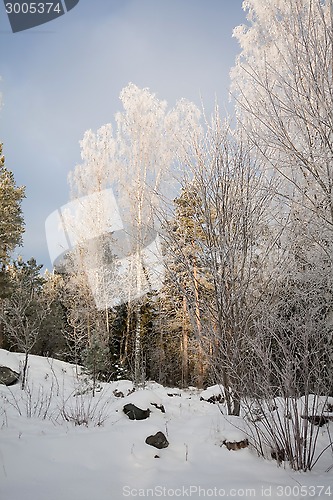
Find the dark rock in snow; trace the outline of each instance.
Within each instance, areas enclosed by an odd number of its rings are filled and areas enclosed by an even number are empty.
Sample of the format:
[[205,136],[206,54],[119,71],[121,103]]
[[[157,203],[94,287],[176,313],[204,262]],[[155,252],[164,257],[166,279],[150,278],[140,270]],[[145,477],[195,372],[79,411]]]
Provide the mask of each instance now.
[[158,449],[162,449],[168,447],[169,443],[165,435],[160,431],[154,435],[148,436],[145,441],[148,445],[152,446]]
[[249,446],[249,442],[248,439],[243,439],[245,440],[237,441],[229,441],[225,440],[223,441],[223,445],[225,445],[229,451],[232,450],[236,451],[237,450],[241,449],[246,448]]
[[160,405],[156,403],[151,403],[151,405],[155,407],[161,411],[163,413],[165,413],[165,409],[163,404],[160,404]]
[[124,398],[124,394],[123,392],[116,389],[113,392],[114,396],[118,398]]
[[271,452],[271,458],[275,460],[280,464],[284,461],[286,461],[286,453],[284,449],[278,448],[276,449],[272,449]]
[[123,408],[124,413],[128,416],[129,419],[134,420],[142,420],[147,419],[150,415],[150,411],[149,409],[145,410],[143,410],[137,407],[133,404],[129,403],[130,404],[126,404]]
[[308,421],[314,425],[321,427],[329,422],[329,421],[333,419],[330,417],[326,417],[322,415],[318,416],[314,415],[315,416],[302,416],[303,419],[307,419]]
[[225,397],[224,395],[226,391],[225,390],[220,384],[216,384],[216,385],[209,387],[201,392],[200,397],[200,401],[205,401],[209,403],[216,404],[224,404],[225,402]]
[[127,394],[124,393],[124,392],[117,389],[114,390],[113,393],[115,397],[124,398],[126,396],[128,396],[134,393],[136,389],[134,388],[127,390]]
[[9,386],[13,385],[17,383],[19,379],[19,374],[9,368],[4,366],[0,366],[0,384],[5,384],[3,385]]
[[225,399],[222,394],[216,394],[218,395],[213,395],[206,399],[204,397],[200,397],[200,401],[205,401],[212,404],[221,403],[222,405],[225,401]]

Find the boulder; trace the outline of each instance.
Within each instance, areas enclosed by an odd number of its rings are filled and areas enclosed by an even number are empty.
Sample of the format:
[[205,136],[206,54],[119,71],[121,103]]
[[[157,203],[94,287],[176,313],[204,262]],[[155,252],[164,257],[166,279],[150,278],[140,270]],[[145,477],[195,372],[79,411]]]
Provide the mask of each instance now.
[[127,404],[123,407],[123,412],[127,415],[130,420],[142,420],[147,419],[150,415],[150,411],[149,409],[145,410],[143,410],[131,403]]
[[201,396],[200,399],[200,401],[205,401],[209,403],[214,404],[218,403],[223,404],[225,401],[224,396],[223,398],[222,394],[217,394],[219,395],[213,395],[209,397],[206,400],[205,398]]
[[152,403],[150,404],[159,410],[163,413],[165,413],[165,409],[163,404]]
[[159,431],[154,435],[148,436],[145,441],[148,445],[152,446],[158,449],[162,449],[168,447],[169,443],[166,437],[163,433],[164,432]]
[[116,389],[113,391],[113,395],[118,398],[124,398],[124,394],[123,392]]
[[314,415],[312,416],[302,416],[303,419],[307,419],[311,424],[321,427],[328,423],[333,419],[333,417],[329,416],[319,415]]
[[226,446],[229,451],[232,450],[236,451],[237,450],[241,449],[246,448],[249,446],[249,442],[248,439],[244,439],[240,441],[230,441],[224,440],[222,444]]
[[19,373],[16,372],[8,367],[4,366],[0,366],[0,384],[5,384],[3,385],[9,386],[13,385],[17,383],[19,379]]
[[271,458],[275,460],[280,464],[285,461],[286,461],[286,453],[284,449],[281,448],[271,449]]
[[200,393],[200,401],[205,401],[212,404],[222,404],[225,402],[224,391],[223,387],[219,385],[216,385],[209,387]]

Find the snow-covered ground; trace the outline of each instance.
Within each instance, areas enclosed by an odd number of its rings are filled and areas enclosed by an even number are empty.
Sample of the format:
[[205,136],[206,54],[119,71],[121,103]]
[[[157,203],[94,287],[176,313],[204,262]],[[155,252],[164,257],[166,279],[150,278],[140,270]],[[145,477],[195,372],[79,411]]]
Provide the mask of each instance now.
[[[84,376],[78,376],[74,366],[58,361],[30,355],[27,391],[21,391],[19,384],[11,387],[0,386],[0,500],[120,500],[126,498],[254,498],[286,499],[313,498],[324,499],[333,498],[333,471],[325,472],[333,462],[332,454],[326,454],[313,472],[295,473],[286,466],[277,467],[276,462],[259,458],[251,448],[230,451],[222,444],[225,439],[232,441],[242,439],[242,418],[230,418],[223,415],[219,406],[200,400],[200,392],[195,389],[183,390],[163,387],[155,383],[148,383],[145,388],[131,393],[132,385],[128,380],[101,385],[95,396],[88,390],[89,382]],[[130,420],[123,412],[123,406],[130,403],[152,411],[147,420]],[[0,350],[0,363],[17,371],[24,356]],[[146,444],[145,438],[162,430],[169,442],[169,447],[160,450]],[[165,413],[151,403],[164,406]],[[211,388],[211,394],[216,393],[216,388]],[[326,426],[321,432],[325,438]],[[209,396],[209,391],[205,391],[205,397]],[[125,397],[119,397],[121,391]]]

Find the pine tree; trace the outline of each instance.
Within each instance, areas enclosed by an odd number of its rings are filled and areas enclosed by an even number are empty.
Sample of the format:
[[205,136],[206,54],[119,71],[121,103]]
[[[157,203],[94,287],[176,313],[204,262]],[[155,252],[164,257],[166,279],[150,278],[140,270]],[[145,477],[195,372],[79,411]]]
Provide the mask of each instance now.
[[158,305],[160,310],[157,328],[160,333],[160,348],[165,358],[165,364],[171,362],[176,385],[186,386],[189,382],[200,387],[204,385],[205,379],[209,376],[207,370],[207,360],[204,353],[206,313],[204,306],[208,299],[210,284],[202,246],[205,236],[203,229],[202,210],[202,199],[195,181],[191,181],[183,186],[180,196],[174,200],[175,210],[173,218],[164,224],[165,240],[164,244],[165,254],[164,259],[166,270],[164,285],[159,295]]
[[66,341],[64,332],[68,329],[68,324],[66,318],[66,310],[62,302],[62,298],[64,285],[64,281],[61,275],[56,273],[51,273],[46,271],[43,276],[43,283],[41,299],[44,303],[50,304],[49,314],[46,316],[41,324],[40,331],[37,341],[32,350],[33,354],[44,356],[48,356],[69,361],[66,357],[67,351]]
[[[21,208],[21,202],[24,197],[24,187],[17,187],[14,178],[13,173],[8,170],[5,166],[5,159],[2,153],[2,145],[0,142],[0,315],[3,311],[3,299],[10,294],[10,282],[8,274],[8,265],[10,261],[10,256],[15,247],[22,244],[22,235],[24,231],[24,225],[23,216]],[[0,319],[0,348],[3,344],[3,324]]]
[[25,188],[16,186],[13,173],[8,170],[5,166],[5,160],[2,154],[2,144],[0,144],[0,264],[2,272],[9,261],[11,252],[19,245],[22,244],[22,235],[24,231],[24,224],[21,206],[21,202],[24,197]]

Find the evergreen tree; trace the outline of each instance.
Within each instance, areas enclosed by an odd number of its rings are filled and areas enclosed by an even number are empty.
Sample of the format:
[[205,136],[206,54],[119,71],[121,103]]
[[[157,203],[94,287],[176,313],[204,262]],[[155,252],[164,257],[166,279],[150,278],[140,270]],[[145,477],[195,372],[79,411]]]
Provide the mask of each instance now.
[[160,355],[165,359],[164,368],[164,376],[169,380],[172,376],[176,385],[186,386],[190,383],[202,387],[209,376],[207,369],[207,359],[204,352],[206,321],[207,316],[204,304],[208,302],[209,291],[211,287],[203,250],[203,243],[205,236],[203,229],[202,210],[202,198],[195,181],[183,185],[180,196],[174,200],[175,210],[173,219],[165,223],[164,230],[165,234],[164,257],[166,272],[163,288],[159,294],[158,304],[159,314],[156,327],[159,333],[159,343]]
[[67,347],[65,333],[68,328],[66,316],[66,309],[62,301],[64,282],[62,276],[56,273],[51,273],[46,271],[43,276],[44,281],[43,284],[41,297],[43,302],[50,304],[49,314],[43,320],[40,328],[40,332],[36,343],[31,353],[43,356],[48,356],[68,361],[66,356],[67,352]]
[[[0,315],[3,310],[3,298],[10,294],[10,280],[7,272],[7,268],[10,258],[11,253],[17,245],[22,244],[22,235],[24,231],[24,224],[21,206],[21,202],[24,197],[24,187],[17,187],[14,178],[13,173],[8,170],[5,166],[5,159],[2,153],[2,145],[0,142]],[[0,348],[3,344],[3,324],[0,319]]]
[[[24,187],[17,187],[15,183],[14,176],[5,166],[5,160],[2,154],[2,144],[0,144],[0,266],[1,272],[5,271],[6,266],[9,262],[11,253],[16,247],[22,243],[22,235],[24,231],[24,224],[21,206],[21,202],[24,197]],[[0,297],[4,293],[4,289],[0,287]]]
[[[3,298],[10,295],[11,289],[7,266],[9,264],[11,252],[15,249],[16,246],[22,244],[22,235],[24,231],[24,224],[21,206],[21,202],[24,197],[24,187],[17,187],[15,183],[14,176],[5,166],[5,159],[2,153],[2,145],[0,142],[0,315],[3,310]],[[0,319],[0,348],[3,344],[3,324]]]

